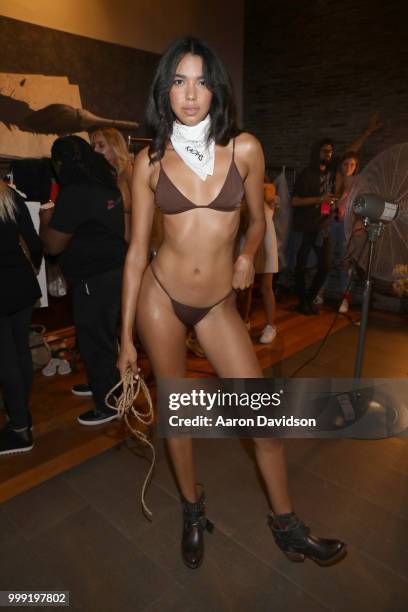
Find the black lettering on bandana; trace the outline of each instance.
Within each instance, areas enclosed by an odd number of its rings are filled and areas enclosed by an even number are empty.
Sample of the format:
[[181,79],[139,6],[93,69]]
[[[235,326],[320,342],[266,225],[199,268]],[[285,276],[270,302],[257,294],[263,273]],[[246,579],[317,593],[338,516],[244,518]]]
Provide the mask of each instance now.
[[186,151],[197,157],[200,162],[203,161],[204,155],[198,151],[199,150],[193,148],[188,145],[187,147],[186,145]]

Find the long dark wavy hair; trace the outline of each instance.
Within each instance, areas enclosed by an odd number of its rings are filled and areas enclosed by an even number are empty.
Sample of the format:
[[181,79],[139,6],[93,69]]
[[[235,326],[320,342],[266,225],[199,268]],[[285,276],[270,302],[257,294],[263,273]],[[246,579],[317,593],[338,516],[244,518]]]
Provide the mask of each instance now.
[[58,138],[53,144],[51,152],[52,160],[57,165],[58,180],[61,186],[65,186],[74,183],[98,182],[112,188],[117,189],[117,176],[115,170],[104,157],[103,155],[96,153],[86,141],[78,136],[73,135]]
[[213,95],[209,112],[211,121],[208,139],[214,139],[216,144],[227,145],[231,138],[239,133],[236,123],[236,114],[230,78],[218,56],[201,40],[191,37],[183,37],[174,41],[166,51],[159,62],[149,95],[146,116],[147,122],[153,134],[153,138],[149,150],[150,162],[158,161],[163,157],[167,143],[171,135],[175,116],[171,108],[169,94],[177,67],[183,56],[189,53],[201,57],[203,62],[203,74],[208,88]]

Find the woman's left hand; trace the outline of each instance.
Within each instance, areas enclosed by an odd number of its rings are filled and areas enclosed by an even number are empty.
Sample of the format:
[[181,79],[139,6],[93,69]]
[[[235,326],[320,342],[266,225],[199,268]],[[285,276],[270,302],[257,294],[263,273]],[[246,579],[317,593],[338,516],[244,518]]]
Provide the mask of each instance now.
[[241,254],[235,262],[233,272],[232,287],[235,289],[239,289],[243,290],[249,287],[253,284],[255,272],[253,261],[253,257],[245,254]]

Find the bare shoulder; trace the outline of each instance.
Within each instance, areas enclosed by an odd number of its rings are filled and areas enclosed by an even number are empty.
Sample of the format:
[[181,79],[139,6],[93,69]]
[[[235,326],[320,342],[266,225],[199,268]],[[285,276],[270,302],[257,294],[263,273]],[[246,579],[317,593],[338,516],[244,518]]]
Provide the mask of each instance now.
[[155,192],[160,172],[160,162],[155,160],[152,164],[149,155],[149,148],[145,147],[135,156],[133,175],[133,189],[139,188],[148,188],[150,191]]
[[237,156],[243,160],[243,161],[247,161],[254,156],[263,156],[263,150],[261,145],[259,141],[256,137],[251,134],[247,132],[242,132],[236,137],[235,142],[235,148]]
[[258,139],[248,132],[243,132],[235,139],[235,147],[236,157],[241,169],[241,174],[248,175],[254,168],[258,169],[264,166],[264,156],[262,147]]
[[148,152],[148,147],[144,147],[143,149],[139,151],[135,158],[133,168],[133,176],[146,177],[148,180],[154,174],[156,163],[151,164]]

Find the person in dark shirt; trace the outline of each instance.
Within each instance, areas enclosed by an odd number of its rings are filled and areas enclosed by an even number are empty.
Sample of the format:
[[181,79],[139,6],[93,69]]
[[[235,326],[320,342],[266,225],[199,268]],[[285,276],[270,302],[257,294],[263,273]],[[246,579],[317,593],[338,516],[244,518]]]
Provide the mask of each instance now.
[[[298,310],[304,315],[318,314],[317,306],[313,302],[319,290],[324,283],[330,267],[331,250],[330,235],[328,231],[330,220],[330,208],[323,209],[324,206],[329,207],[335,203],[333,180],[335,173],[333,169],[333,142],[328,138],[315,143],[312,147],[309,166],[304,169],[300,174],[294,185],[292,203],[294,208],[293,217],[293,224],[294,230],[302,233],[302,239],[297,255],[295,273],[296,289],[299,300]],[[314,249],[317,259],[317,269],[308,291],[306,288],[306,271],[309,255]]]
[[[31,416],[28,405],[32,383],[33,371],[29,340],[29,332],[33,305],[42,294],[33,267],[39,268],[42,257],[42,244],[35,230],[28,210],[23,199],[2,181],[0,181],[0,279],[1,289],[0,312],[0,383],[3,388],[3,394],[9,421],[0,433],[0,454],[18,453],[31,450],[33,443],[31,428]],[[23,249],[28,251],[31,263]]]
[[[293,210],[293,226],[294,230],[302,233],[301,242],[297,255],[295,274],[296,290],[299,300],[298,311],[306,315],[319,314],[319,310],[313,302],[325,281],[330,268],[332,255],[330,228],[332,217],[331,211],[336,201],[335,192],[335,182],[338,163],[338,158],[334,157],[334,145],[332,139],[325,138],[312,145],[309,164],[299,175],[294,185],[292,201]],[[359,150],[368,136],[374,132],[380,125],[378,112],[370,118],[366,130],[347,149],[355,152]],[[309,256],[312,250],[316,253],[317,261],[317,269],[308,290],[306,287],[306,270]]]
[[124,237],[124,218],[122,197],[117,185],[115,169],[102,156],[94,152],[87,142],[76,136],[67,136],[56,140],[52,148],[52,158],[61,187],[54,207],[51,202],[42,206],[40,234],[48,253],[59,256],[59,262],[66,279],[72,287],[73,294],[74,320],[79,348],[85,367],[90,387],[95,400],[95,408],[79,416],[78,421],[85,425],[95,425],[107,422],[117,417],[117,412],[105,407],[105,395],[119,381],[119,373],[116,367],[117,351],[117,327],[119,319],[122,273],[126,249]]

